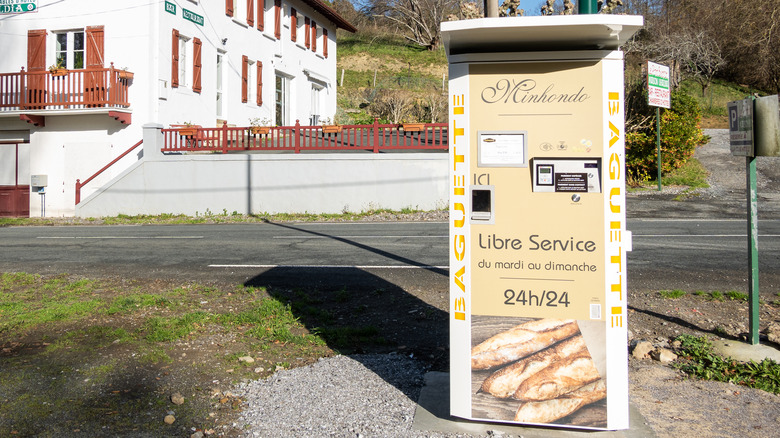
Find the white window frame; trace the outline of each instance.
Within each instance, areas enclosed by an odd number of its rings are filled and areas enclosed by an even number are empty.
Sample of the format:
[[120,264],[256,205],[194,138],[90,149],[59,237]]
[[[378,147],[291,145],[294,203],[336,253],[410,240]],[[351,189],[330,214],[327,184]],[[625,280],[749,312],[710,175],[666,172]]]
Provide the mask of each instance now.
[[[60,53],[64,53],[59,48],[60,41],[59,40],[60,35],[66,35],[66,40],[65,42],[66,48],[64,52],[65,56],[65,63],[63,67],[69,69],[82,69],[86,68],[86,57],[87,37],[85,29],[75,29],[56,31],[52,32],[54,41],[53,45],[54,49],[53,59],[51,65],[56,65],[58,61]],[[76,53],[75,46],[75,34],[81,34],[82,42],[82,49],[79,51],[82,52],[82,64],[79,68],[75,64]]]
[[225,95],[224,90],[225,66],[227,62],[227,55],[225,51],[219,50],[217,52],[217,59],[215,77],[216,82],[215,87],[215,91],[216,118],[225,118],[226,114],[225,113],[226,106],[224,101]]
[[179,33],[179,54],[178,65],[179,81],[178,88],[190,88],[192,81],[192,68],[189,66],[192,61],[192,51],[193,41],[191,37]]
[[311,91],[310,114],[311,124],[315,125],[319,124],[319,120],[322,114],[321,115],[320,109],[322,105],[322,94],[324,90],[324,86],[314,82],[310,82],[311,84]]
[[233,0],[233,21],[245,27],[248,27],[248,17],[249,13],[247,10],[247,0]]
[[246,105],[250,106],[257,107],[257,89],[256,66],[256,60],[251,59],[247,57],[247,100]]
[[[275,124],[278,126],[286,126],[290,125],[290,118],[291,110],[290,105],[292,101],[290,94],[292,77],[289,76],[279,71],[275,71],[274,98],[274,112]],[[281,87],[277,84],[281,79]],[[281,120],[279,120],[279,113],[281,112]],[[279,111],[280,102],[281,104],[281,111]],[[279,98],[281,93],[281,102]]]

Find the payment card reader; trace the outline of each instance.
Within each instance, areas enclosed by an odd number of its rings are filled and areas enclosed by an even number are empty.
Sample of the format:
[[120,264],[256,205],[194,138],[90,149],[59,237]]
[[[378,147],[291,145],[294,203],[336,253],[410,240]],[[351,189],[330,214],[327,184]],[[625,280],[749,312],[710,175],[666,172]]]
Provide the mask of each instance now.
[[445,22],[441,29],[449,64],[449,242],[450,414],[464,419],[541,426],[605,430],[628,429],[627,288],[625,255],[632,238],[626,229],[623,54],[617,49],[643,25],[642,16],[598,15],[487,18]]
[[600,159],[540,159],[533,159],[533,192],[573,192],[596,193],[601,193],[600,174]]

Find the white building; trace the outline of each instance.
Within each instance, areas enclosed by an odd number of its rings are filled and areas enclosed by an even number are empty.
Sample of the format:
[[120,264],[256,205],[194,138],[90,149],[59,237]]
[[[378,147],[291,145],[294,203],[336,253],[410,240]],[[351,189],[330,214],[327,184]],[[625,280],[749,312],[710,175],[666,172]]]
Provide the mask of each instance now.
[[[356,30],[321,0],[173,0],[169,1],[127,0],[121,2],[78,0],[0,0],[0,192],[0,215],[23,215],[46,216],[73,216],[75,209],[75,181],[86,179],[142,139],[142,125],[149,123],[169,125],[189,123],[206,127],[229,125],[248,126],[253,118],[266,119],[273,125],[316,124],[320,117],[333,117],[336,107],[336,29]],[[83,188],[80,195],[84,198],[140,159],[141,148],[137,148]],[[69,71],[59,77],[53,68],[59,64]]]

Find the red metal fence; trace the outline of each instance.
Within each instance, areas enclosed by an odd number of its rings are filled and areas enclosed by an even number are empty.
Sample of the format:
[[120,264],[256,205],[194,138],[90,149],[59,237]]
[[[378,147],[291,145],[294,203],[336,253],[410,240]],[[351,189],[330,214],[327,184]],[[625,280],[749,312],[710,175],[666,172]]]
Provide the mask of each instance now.
[[25,72],[23,67],[19,73],[0,73],[0,111],[48,109],[71,109],[113,107],[129,107],[128,88],[132,73],[113,68],[113,63],[110,68],[95,68],[57,72],[47,71]]
[[265,127],[229,127],[225,124],[220,128],[203,128],[199,126],[178,126],[162,130],[164,137],[163,153],[171,153],[201,151],[223,153],[239,151],[291,151],[297,153],[304,151],[370,151],[376,153],[385,150],[408,150],[435,149],[444,150],[448,149],[447,123],[433,123],[408,125],[390,124],[380,124],[376,121],[370,125],[301,126],[297,120],[295,126]]

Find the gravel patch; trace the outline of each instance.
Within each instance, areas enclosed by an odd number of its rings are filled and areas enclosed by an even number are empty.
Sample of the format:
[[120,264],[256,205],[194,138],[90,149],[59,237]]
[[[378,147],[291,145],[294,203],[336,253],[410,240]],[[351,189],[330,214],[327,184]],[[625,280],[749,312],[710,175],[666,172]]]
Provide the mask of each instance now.
[[307,367],[281,371],[266,379],[241,384],[233,391],[236,395],[246,400],[245,409],[237,423],[238,428],[244,428],[247,437],[359,437],[363,436],[382,437],[443,436],[424,434],[412,430],[416,404],[423,382],[425,367],[413,358],[397,354],[370,354],[324,358]]

